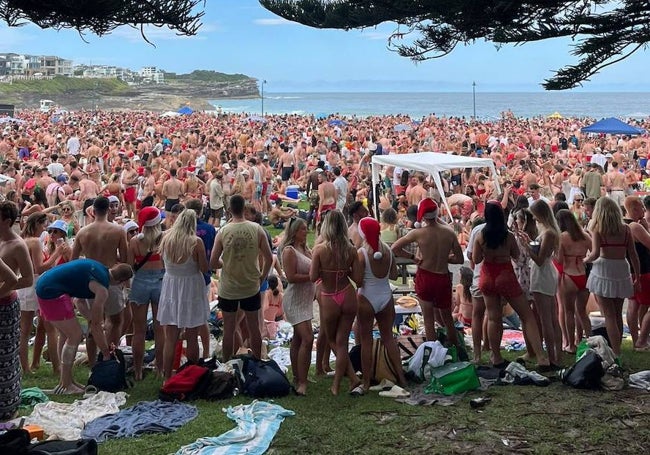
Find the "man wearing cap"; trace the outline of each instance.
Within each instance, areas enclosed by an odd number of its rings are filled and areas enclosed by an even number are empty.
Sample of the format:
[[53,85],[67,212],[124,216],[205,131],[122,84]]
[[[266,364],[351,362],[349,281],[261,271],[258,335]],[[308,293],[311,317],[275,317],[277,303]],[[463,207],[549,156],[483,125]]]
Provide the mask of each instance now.
[[[73,246],[72,259],[77,259],[83,255],[88,259],[93,259],[108,267],[112,267],[119,262],[127,262],[127,248],[126,233],[121,226],[108,221],[109,209],[109,200],[104,197],[97,197],[93,204],[94,221],[81,229],[77,235]],[[104,305],[104,309],[106,317],[104,328],[108,342],[118,345],[121,334],[122,314],[124,307],[124,300],[121,286],[115,285],[109,287],[108,296]],[[96,353],[96,345],[93,339],[89,338],[87,342],[87,348],[89,363],[94,364]],[[93,337],[98,336],[92,332],[96,332],[101,329],[102,320],[98,321],[90,321],[95,324],[91,333]]]
[[46,196],[49,206],[54,206],[58,204],[65,199],[65,192],[62,186],[68,183],[68,178],[66,174],[62,174],[57,177],[55,182],[49,184],[46,189]]
[[417,243],[420,253],[416,262],[418,266],[415,278],[415,290],[419,300],[423,315],[427,340],[433,341],[437,338],[435,330],[436,309],[447,330],[447,335],[451,343],[458,346],[458,339],[451,310],[452,306],[452,284],[451,275],[448,268],[449,264],[464,264],[463,253],[457,238],[452,229],[438,221],[438,205],[433,199],[425,198],[418,204],[417,223],[418,229],[414,229],[396,241],[391,247],[396,256],[406,257],[416,261],[416,255],[412,253],[407,253],[403,248],[413,242]]

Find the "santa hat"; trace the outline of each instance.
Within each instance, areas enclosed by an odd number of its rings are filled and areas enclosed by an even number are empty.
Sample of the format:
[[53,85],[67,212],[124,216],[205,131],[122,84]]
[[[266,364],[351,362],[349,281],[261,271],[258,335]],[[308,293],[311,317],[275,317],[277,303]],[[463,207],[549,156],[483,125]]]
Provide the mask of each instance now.
[[358,222],[358,230],[361,238],[367,242],[374,251],[373,259],[379,260],[384,256],[379,249],[380,226],[377,220],[371,217],[365,217]]
[[138,223],[141,230],[145,227],[149,227],[157,225],[161,222],[161,214],[159,209],[153,206],[149,206],[142,209],[141,210],[138,215]]
[[435,219],[438,215],[438,205],[432,198],[426,198],[422,200],[418,205],[417,218],[417,222],[413,225],[417,228],[420,228],[422,225],[422,219]]

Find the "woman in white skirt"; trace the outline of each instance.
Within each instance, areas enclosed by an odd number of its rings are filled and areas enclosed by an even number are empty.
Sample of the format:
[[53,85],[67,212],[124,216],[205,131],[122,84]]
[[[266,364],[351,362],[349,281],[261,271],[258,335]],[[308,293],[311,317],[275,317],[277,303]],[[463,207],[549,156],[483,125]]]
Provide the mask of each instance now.
[[164,330],[165,339],[163,351],[163,371],[165,380],[171,377],[176,344],[179,338],[181,330],[185,329],[185,338],[187,342],[186,358],[190,361],[197,362],[199,358],[198,331],[208,320],[210,311],[203,274],[209,270],[203,242],[196,234],[197,216],[194,210],[183,210],[174,224],[165,234],[161,242],[159,250],[165,265],[165,274],[163,278],[157,317]]
[[[613,199],[601,196],[596,203],[592,219],[589,225],[589,230],[592,235],[592,252],[583,262],[588,263],[594,263],[587,281],[587,287],[595,296],[601,311],[605,318],[607,332],[613,352],[620,357],[623,327],[622,310],[624,299],[633,296],[640,269],[639,259],[634,244],[634,239],[628,226],[624,224],[621,209]],[[634,274],[630,275],[630,262]]]

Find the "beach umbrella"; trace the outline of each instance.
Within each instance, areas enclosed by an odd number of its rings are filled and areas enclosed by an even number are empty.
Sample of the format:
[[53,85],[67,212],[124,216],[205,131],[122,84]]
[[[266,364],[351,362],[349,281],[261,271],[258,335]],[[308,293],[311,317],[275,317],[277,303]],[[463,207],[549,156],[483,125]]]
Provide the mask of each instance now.
[[331,126],[345,126],[348,124],[344,121],[339,119],[335,119],[328,121],[328,125]]
[[410,125],[406,124],[398,124],[393,127],[395,132],[401,132],[410,131],[413,129]]
[[264,117],[256,116],[250,116],[246,118],[246,121],[253,122],[255,122],[266,123],[267,121]]
[[183,107],[177,111],[179,114],[184,115],[189,115],[193,113],[194,112],[189,106],[185,106]]
[[563,119],[563,117],[560,113],[556,111],[548,116],[547,117],[547,118],[552,119]]

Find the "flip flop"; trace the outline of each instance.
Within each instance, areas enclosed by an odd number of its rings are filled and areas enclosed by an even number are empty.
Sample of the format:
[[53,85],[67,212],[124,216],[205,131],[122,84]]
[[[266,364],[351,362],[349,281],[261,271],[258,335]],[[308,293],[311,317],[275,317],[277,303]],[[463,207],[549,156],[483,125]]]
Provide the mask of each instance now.
[[332,371],[327,371],[325,375],[328,377],[334,377],[336,373],[333,369]]
[[383,397],[398,398],[406,398],[410,396],[410,393],[404,389],[396,385],[394,385],[391,389],[387,391],[383,391],[379,392],[379,396]]
[[51,393],[54,395],[76,395],[83,394],[85,390],[74,387],[67,388],[60,385],[59,385],[53,389]]
[[391,381],[386,379],[382,379],[382,381],[377,385],[369,387],[369,391],[375,391],[379,392],[381,391],[390,390],[395,384]]
[[362,385],[360,384],[353,388],[349,393],[351,396],[356,397],[363,396],[365,393],[365,391]]

